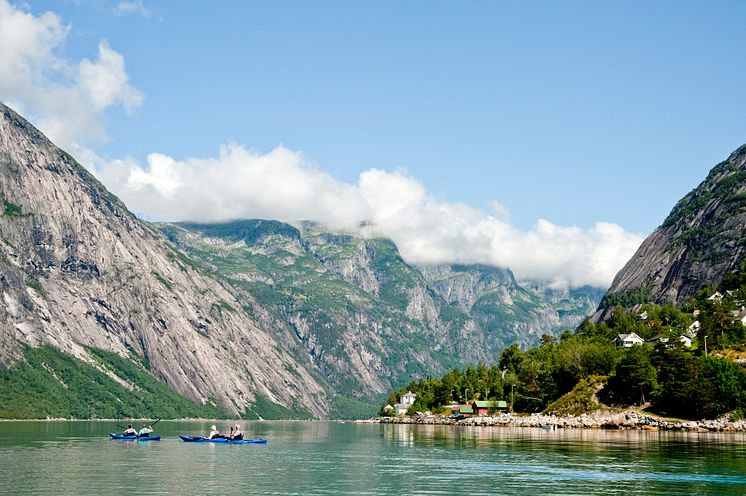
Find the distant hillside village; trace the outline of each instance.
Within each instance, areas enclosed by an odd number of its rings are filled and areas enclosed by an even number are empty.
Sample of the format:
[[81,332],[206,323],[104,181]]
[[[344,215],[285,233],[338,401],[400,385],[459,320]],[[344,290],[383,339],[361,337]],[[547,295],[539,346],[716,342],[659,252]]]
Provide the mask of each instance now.
[[[692,348],[693,340],[697,339],[702,324],[698,318],[701,314],[701,310],[694,308],[691,314],[695,320],[684,329],[669,328],[666,332],[660,332],[651,337],[647,341],[634,332],[620,333],[611,341],[616,348],[628,348],[638,345],[643,345],[646,341],[654,346],[661,345],[670,346],[671,338],[685,348]],[[728,320],[733,324],[746,326],[746,307],[735,291],[727,290],[725,292],[715,291],[707,297],[706,301],[718,306],[725,302],[737,308],[727,311]],[[639,311],[644,305],[637,305],[637,319],[642,322],[649,321],[649,314],[646,310]],[[707,335],[704,335],[701,343],[706,354],[707,348]],[[746,359],[740,359],[736,361],[746,363]]]
[[[444,410],[450,411],[452,416],[457,417],[480,416],[485,416],[496,413],[506,412],[509,404],[505,401],[475,400],[465,404],[453,402],[444,406]],[[415,402],[417,395],[411,391],[409,391],[399,397],[399,402],[393,405],[388,404],[383,407],[382,413],[385,415],[409,415],[424,412],[416,412]]]
[[505,411],[530,413],[539,412],[576,415],[608,407],[642,407],[653,413],[689,419],[710,419],[727,413],[739,418],[746,418],[746,297],[746,266],[739,272],[738,289],[701,292],[683,306],[647,304],[637,305],[627,310],[617,307],[609,312],[607,320],[597,323],[586,321],[574,332],[565,332],[558,338],[544,335],[540,346],[524,351],[515,344],[503,350],[498,364],[488,367],[482,364],[448,372],[441,378],[414,381],[400,391],[392,393],[380,411],[381,416],[398,416],[430,413],[454,417],[488,415]]

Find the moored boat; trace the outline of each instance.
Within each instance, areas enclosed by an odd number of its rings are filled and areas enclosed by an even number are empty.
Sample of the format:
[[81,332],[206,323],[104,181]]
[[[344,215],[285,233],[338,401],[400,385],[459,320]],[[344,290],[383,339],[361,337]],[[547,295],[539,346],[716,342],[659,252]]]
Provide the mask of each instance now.
[[187,442],[208,443],[206,442],[221,444],[266,444],[268,440],[264,439],[251,439],[243,440],[224,438],[223,437],[210,439],[204,437],[198,436],[178,435],[183,441]]

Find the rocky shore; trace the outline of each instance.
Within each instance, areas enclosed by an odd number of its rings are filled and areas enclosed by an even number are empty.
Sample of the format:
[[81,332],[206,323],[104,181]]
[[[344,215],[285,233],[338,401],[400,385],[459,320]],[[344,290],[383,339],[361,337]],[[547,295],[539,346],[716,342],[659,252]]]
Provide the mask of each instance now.
[[529,427],[551,429],[561,428],[584,429],[625,429],[716,432],[746,432],[746,420],[732,421],[728,416],[715,420],[681,421],[667,420],[632,410],[624,411],[601,411],[575,416],[558,416],[543,414],[522,415],[505,413],[493,416],[474,416],[461,419],[427,413],[419,413],[409,417],[383,417],[373,420],[379,423],[388,424],[410,424],[503,427]]

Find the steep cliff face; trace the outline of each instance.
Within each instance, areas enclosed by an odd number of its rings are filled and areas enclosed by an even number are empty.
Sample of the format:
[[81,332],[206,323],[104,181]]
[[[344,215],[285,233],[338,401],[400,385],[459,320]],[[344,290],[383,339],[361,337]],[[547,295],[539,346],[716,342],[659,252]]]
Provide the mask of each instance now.
[[601,305],[602,310],[618,304],[629,306],[645,302],[658,302],[681,303],[704,287],[721,283],[725,275],[735,270],[746,259],[746,144],[733,152],[728,159],[712,169],[705,181],[679,201],[665,221],[644,242],[632,258],[616,276]]
[[395,245],[388,240],[377,239],[369,240],[347,234],[331,233],[311,223],[301,223],[300,229],[274,221],[250,220],[218,224],[158,224],[169,239],[215,274],[243,292],[245,296],[253,295],[294,333],[303,352],[309,357],[336,392],[349,397],[362,399],[383,393],[413,377],[423,377],[465,363],[491,359],[479,330],[465,314],[453,308],[430,290],[421,274],[402,260]]
[[562,331],[574,328],[595,309],[603,293],[601,289],[588,287],[575,289],[553,287],[548,281],[530,280],[517,281],[510,270],[480,265],[439,265],[435,266],[419,266],[420,270],[434,290],[447,301],[466,313],[481,330],[492,355],[496,357],[502,348],[515,342],[525,348],[537,345],[543,334],[557,334]]
[[585,286],[574,288],[554,285],[553,281],[532,279],[518,280],[519,285],[537,295],[556,313],[559,323],[558,330],[573,330],[585,319],[595,311],[604,295],[606,289],[597,287]]
[[154,375],[184,395],[201,402],[213,401],[231,413],[248,412],[258,400],[287,405],[300,405],[320,416],[326,413],[324,383],[309,371],[314,365],[285,351],[293,348],[294,338],[277,319],[244,294],[239,302],[232,290],[210,277],[166,241],[159,232],[134,217],[118,199],[110,194],[95,178],[13,111],[0,103],[0,365],[7,368],[22,359],[22,347],[48,344],[93,363],[85,347],[99,348],[127,355],[130,351],[146,358]]
[[403,261],[394,243],[387,239],[366,239],[350,233],[333,233],[316,224],[304,222],[295,227],[275,221],[248,220],[219,224],[158,224],[168,238],[215,275],[257,299],[295,333],[303,349],[337,393],[361,399],[389,390],[411,379],[440,373],[449,368],[478,361],[494,362],[503,348],[515,342],[524,347],[534,346],[543,334],[556,334],[563,329],[572,329],[597,306],[601,290],[554,290],[538,280],[521,287],[509,270],[483,266],[412,266]]
[[518,286],[512,273],[507,269],[478,265],[423,265],[418,268],[437,293],[450,303],[460,308],[465,312],[469,312],[475,303],[486,294],[497,292],[502,293],[508,302],[510,289],[516,289]]

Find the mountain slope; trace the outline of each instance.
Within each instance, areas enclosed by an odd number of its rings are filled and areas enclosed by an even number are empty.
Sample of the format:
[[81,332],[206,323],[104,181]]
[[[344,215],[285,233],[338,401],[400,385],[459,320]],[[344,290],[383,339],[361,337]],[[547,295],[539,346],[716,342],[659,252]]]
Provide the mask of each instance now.
[[679,201],[665,221],[644,242],[632,258],[616,276],[601,305],[602,309],[621,304],[627,307],[644,302],[671,303],[681,303],[701,289],[710,285],[719,285],[727,274],[733,272],[746,259],[746,144],[731,154],[727,160],[715,166],[701,184]]
[[246,220],[219,224],[169,223],[157,224],[167,237],[207,270],[255,298],[292,329],[303,347],[336,392],[359,399],[370,398],[407,382],[413,377],[425,377],[465,363],[495,362],[504,347],[516,342],[525,347],[535,345],[543,334],[555,334],[574,327],[595,309],[600,297],[600,290],[555,290],[540,281],[525,282],[521,287],[509,270],[477,265],[459,266],[412,266],[403,261],[394,243],[386,239],[366,239],[354,234],[330,232],[317,224],[303,222],[297,227],[276,221]]
[[574,289],[553,287],[547,281],[533,280],[517,281],[510,270],[482,265],[452,265],[418,266],[422,273],[437,294],[472,318],[482,331],[492,356],[495,361],[504,347],[517,343],[523,348],[535,346],[544,334],[556,335],[564,330],[572,329],[593,312],[601,298],[602,290],[588,287]]
[[[308,221],[295,226],[275,221],[241,221],[223,224],[148,224],[137,219],[88,172],[15,113],[0,104],[0,364],[0,383],[19,391],[41,385],[53,397],[68,389],[62,374],[92,378],[86,387],[100,391],[85,398],[105,397],[112,403],[90,413],[125,412],[121,404],[131,402],[130,394],[145,391],[141,383],[148,373],[199,404],[181,406],[179,411],[214,411],[213,404],[228,413],[249,416],[341,416],[362,414],[373,398],[414,378],[436,374],[465,363],[494,362],[503,347],[515,341],[530,347],[545,333],[556,333],[582,313],[588,295],[557,292],[539,281],[517,283],[509,270],[478,266],[415,267],[403,261],[393,241],[332,232]],[[56,356],[32,350],[49,345],[65,354]],[[48,408],[42,416],[88,410]],[[98,370],[101,374],[73,373],[74,368]]]
[[[230,413],[249,413],[254,405],[272,402],[291,408],[301,408],[322,416],[326,413],[324,381],[310,371],[314,366],[307,360],[298,360],[284,350],[294,347],[293,336],[268,313],[263,311],[250,297],[237,300],[231,289],[216,282],[170,245],[159,232],[134,217],[119,200],[108,192],[94,177],[8,107],[0,104],[0,294],[0,367],[11,367],[22,359],[25,346],[51,345],[92,365],[95,361],[85,347],[114,351],[124,356],[132,352],[146,359],[154,376],[197,402],[214,402]],[[129,388],[138,386],[116,377]]]
[[414,376],[421,377],[464,363],[490,359],[480,334],[467,316],[449,305],[430,290],[420,273],[402,260],[394,243],[380,239],[367,240],[350,235],[330,233],[311,223],[303,223],[300,229],[275,221],[248,220],[219,224],[158,224],[161,230],[191,257],[247,295],[252,295],[290,328],[303,349],[337,393],[354,398],[369,399]]

